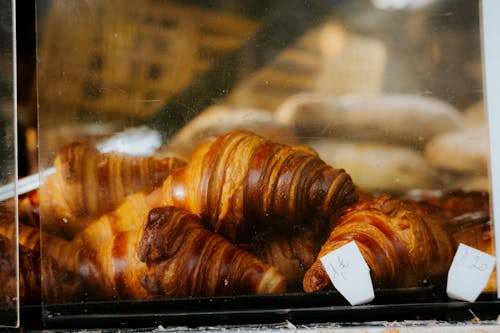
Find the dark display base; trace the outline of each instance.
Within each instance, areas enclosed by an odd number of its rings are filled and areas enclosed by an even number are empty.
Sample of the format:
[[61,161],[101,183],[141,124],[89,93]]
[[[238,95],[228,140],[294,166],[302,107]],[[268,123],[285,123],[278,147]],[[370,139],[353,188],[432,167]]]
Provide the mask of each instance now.
[[47,304],[43,306],[27,306],[21,308],[21,319],[23,328],[32,329],[139,328],[160,326],[167,327],[181,326],[190,327],[217,325],[242,325],[278,323],[288,321],[296,325],[312,323],[331,322],[345,323],[354,322],[418,320],[461,321],[469,321],[475,318],[482,320],[496,320],[500,312],[500,302],[494,293],[484,293],[473,303],[450,300],[442,293],[436,293],[432,287],[415,289],[375,290],[375,300],[368,305],[350,306],[338,292],[306,293],[295,293],[283,295],[245,296],[189,298],[143,301],[120,301],[73,303],[69,304]]

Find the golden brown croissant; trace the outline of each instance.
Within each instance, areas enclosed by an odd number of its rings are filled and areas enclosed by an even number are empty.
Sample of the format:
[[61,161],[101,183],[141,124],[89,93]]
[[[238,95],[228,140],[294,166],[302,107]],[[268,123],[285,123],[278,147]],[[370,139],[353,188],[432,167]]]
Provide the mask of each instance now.
[[[205,229],[197,216],[175,207],[157,209],[148,214],[139,228],[134,222],[130,225],[125,221],[121,224],[115,224],[118,230],[110,230],[95,228],[84,237],[77,237],[70,241],[45,233],[40,233],[39,229],[28,226],[20,228],[19,236],[20,244],[39,253],[40,243],[43,243],[41,266],[44,282],[41,289],[45,301],[74,301],[85,298],[96,299],[146,299],[154,297],[172,297],[233,294],[238,293],[275,293],[284,291],[286,281],[277,269],[262,262],[248,252],[239,249],[224,238]],[[145,197],[137,194],[129,197],[129,204],[121,205],[122,213],[121,218],[127,219],[126,210],[134,207],[134,203],[140,202]],[[0,235],[12,235],[15,227],[1,222],[0,227]],[[166,289],[169,284],[177,287],[174,293]],[[145,236],[142,237],[144,225],[147,221]],[[115,219],[121,215],[112,213]],[[135,211],[129,211],[132,216]],[[106,225],[101,221],[100,226]],[[194,286],[189,288],[180,286]]]
[[171,173],[184,165],[184,161],[174,157],[167,157],[160,159],[150,156],[134,156],[118,153],[101,153],[92,146],[80,143],[74,143],[61,148],[54,162],[56,173],[49,176],[41,188],[41,212],[45,230],[54,233],[70,238],[77,232],[85,227],[89,221],[117,207],[127,195],[140,191],[149,192],[161,185],[164,179]]
[[350,176],[342,169],[336,169],[328,165],[310,150],[303,147],[292,147],[269,141],[250,132],[237,130],[218,137],[213,143],[203,145],[197,150],[187,166],[169,176],[164,183],[160,201],[162,206],[172,205],[184,208],[200,216],[205,224],[212,230],[223,235],[232,241],[246,241],[254,228],[262,228],[285,227],[289,228],[296,225],[307,225],[314,218],[325,220],[332,217],[340,208],[357,201],[357,195]]
[[[101,298],[110,299],[145,299],[153,297],[180,297],[210,295],[221,295],[240,292],[257,293],[280,292],[285,279],[274,268],[262,263],[248,253],[239,249],[220,236],[212,233],[203,227],[198,217],[176,207],[152,209],[142,221],[137,217],[129,224],[129,216],[140,216],[139,212],[144,212],[143,208],[136,209],[145,203],[143,195],[137,194],[127,198],[126,202],[116,211],[109,214],[110,221],[103,216],[98,224],[114,227],[116,229],[94,228],[83,237],[77,237],[71,242],[73,251],[70,255],[67,249],[65,254],[68,261],[63,266],[78,270],[90,288],[97,291]],[[176,292],[171,292],[166,289],[168,285],[176,285]],[[181,288],[185,285],[197,286],[195,289]],[[52,256],[60,256],[54,251]],[[120,218],[126,220],[119,223]]]
[[471,213],[482,212],[486,215],[489,215],[490,209],[489,193],[481,191],[464,191],[460,190],[442,191],[413,190],[401,197],[409,201],[423,203],[433,206],[443,214],[451,224],[450,227],[457,223],[453,219],[462,215]]
[[488,192],[478,191],[452,191],[446,193],[441,197],[439,201],[432,201],[432,203],[439,207],[443,208],[450,216],[455,217],[466,213],[478,211],[484,211],[489,213],[489,208],[490,200]]
[[172,206],[152,209],[139,248],[139,256],[152,270],[145,280],[146,288],[157,297],[213,296],[218,295],[243,294],[261,294],[280,293],[285,291],[285,280],[283,276],[275,267],[265,264],[248,252],[239,249],[221,236],[211,232],[201,225],[199,217],[182,209]]
[[[6,237],[0,234],[0,307],[8,306],[11,307],[16,305],[17,290],[16,281],[17,276],[16,273],[16,244]],[[20,291],[23,292],[24,288],[22,287],[23,281],[21,274],[20,285]]]
[[[96,299],[115,299],[130,298],[141,299],[150,297],[148,292],[143,288],[140,280],[147,269],[146,265],[137,259],[137,243],[140,236],[140,230],[130,231],[113,231],[111,236],[101,236],[101,232],[107,233],[105,229],[93,229],[95,239],[83,237],[76,238],[70,241],[48,233],[42,232],[37,228],[20,224],[19,231],[19,244],[25,248],[39,255],[43,253],[39,260],[43,278],[42,291],[43,299],[48,302],[75,301],[85,298]],[[15,232],[15,226],[0,222],[0,235],[4,235],[12,239]],[[129,216],[133,216],[134,212],[129,210]],[[44,245],[40,252],[40,244]],[[139,198],[145,196],[137,194]]]
[[382,195],[377,198],[355,204],[347,208],[339,219],[319,253],[316,261],[306,273],[303,282],[305,292],[313,292],[331,289],[332,285],[328,276],[319,259],[330,252],[350,242],[355,241],[369,267],[374,287],[406,287],[422,285],[446,273],[453,257],[456,246],[451,236],[444,228],[439,214],[424,214],[425,206],[419,206],[417,211],[414,203],[392,198],[386,195]]
[[301,227],[290,232],[281,233],[275,232],[259,234],[250,244],[248,251],[252,253],[264,262],[276,267],[285,276],[287,284],[287,289],[298,291],[302,290],[302,282],[304,275],[307,270],[314,262],[323,240],[317,233],[309,228]]
[[[456,244],[462,243],[487,253],[494,255],[493,231],[490,216],[490,208],[489,193],[481,191],[463,191],[459,190],[445,191],[435,191],[415,190],[404,197],[414,202],[418,202],[417,210],[420,206],[419,213],[432,217],[438,216],[438,220],[442,222],[445,229],[450,233]],[[485,291],[489,291],[496,290],[496,270],[490,277]]]
[[[492,225],[490,217],[490,208],[489,193],[482,191],[466,191],[458,190],[430,192],[417,190],[406,199],[418,202],[417,209],[420,207],[419,213],[436,218],[443,223],[444,228],[449,232],[456,244],[464,244],[495,256]],[[484,290],[485,291],[497,291],[497,270],[494,269]]]
[[[19,267],[20,299],[23,304],[30,303],[38,303],[42,299],[47,302],[74,301],[82,299],[84,295],[84,281],[75,271],[67,269],[58,263],[58,258],[51,257],[51,252],[54,248],[63,249],[68,247],[69,243],[64,240],[46,233],[41,233],[39,228],[30,226],[20,223],[18,228],[19,242]],[[11,244],[10,250],[15,250],[16,248],[13,242],[15,235],[15,225],[0,221],[0,236]],[[40,254],[40,250],[41,236],[44,242],[50,245],[48,253],[44,253],[43,258]],[[44,284],[41,279],[42,273]]]
[[[146,274],[148,269],[146,265],[137,258],[137,245],[141,234],[140,230],[128,231],[112,231],[111,235],[102,236],[101,232],[108,232],[104,229],[92,229],[95,233],[94,238],[80,237],[70,241],[29,226],[20,225],[19,232],[19,243],[28,249],[40,252],[40,244],[44,245],[41,250],[42,255],[40,263],[43,278],[42,291],[44,300],[51,302],[58,301],[74,301],[82,299],[143,299],[151,297],[142,285],[142,277]],[[14,227],[0,222],[0,235],[11,235],[15,232]],[[130,215],[135,213],[129,210]]]
[[76,234],[72,241],[76,244],[78,243],[82,246],[96,248],[110,241],[117,233],[124,232],[135,232],[140,233],[146,222],[149,211],[153,208],[148,201],[148,196],[141,192],[127,196],[119,206],[114,210],[101,216],[93,222],[89,223],[87,227]]
[[[3,203],[0,206],[0,306],[15,306],[17,295],[17,277],[19,277],[19,301],[23,304],[28,304],[39,303],[41,294],[40,265],[40,257],[39,248],[33,249],[28,248],[22,244],[16,245],[16,228],[14,210],[7,204]],[[16,270],[17,259],[19,259],[19,271]],[[23,234],[20,230],[20,239],[23,240]],[[21,224],[18,229],[23,230]]]

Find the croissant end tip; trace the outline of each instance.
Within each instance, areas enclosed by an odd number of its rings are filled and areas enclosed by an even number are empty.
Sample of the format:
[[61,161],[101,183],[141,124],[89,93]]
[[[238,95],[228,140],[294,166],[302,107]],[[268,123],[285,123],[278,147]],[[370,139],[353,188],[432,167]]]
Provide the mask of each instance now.
[[284,293],[286,290],[286,280],[282,274],[274,267],[265,272],[258,287],[257,294],[275,294]]

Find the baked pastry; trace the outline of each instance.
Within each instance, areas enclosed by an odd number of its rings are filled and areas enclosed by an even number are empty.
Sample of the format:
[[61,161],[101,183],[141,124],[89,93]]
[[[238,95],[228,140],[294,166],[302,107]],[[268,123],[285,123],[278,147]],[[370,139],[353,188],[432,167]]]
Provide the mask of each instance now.
[[290,231],[286,232],[266,232],[258,233],[249,244],[248,251],[254,254],[262,261],[279,269],[286,279],[287,287],[288,291],[301,291],[303,278],[306,271],[313,264],[326,235],[323,223],[315,223],[311,226],[307,227],[297,227]]
[[[37,304],[42,300],[46,302],[73,302],[85,299],[84,281],[75,271],[67,269],[59,263],[59,259],[45,253],[41,256],[40,243],[53,244],[55,248],[68,243],[64,240],[45,233],[41,233],[39,228],[20,223],[18,228],[19,254],[19,283],[20,301],[24,304]],[[15,225],[7,223],[4,219],[0,223],[0,234],[1,246],[8,246],[1,251],[2,256],[13,255],[16,248],[14,241],[16,233]],[[6,266],[2,265],[0,275],[2,279],[10,271],[10,279],[14,278],[11,285],[7,280],[1,289],[10,289],[5,295],[15,295],[15,268],[12,259],[16,257],[10,257]]]
[[[21,256],[22,276],[26,282],[23,289],[33,297],[36,287],[41,288],[44,301],[57,302],[87,300],[148,299],[156,297],[181,297],[211,295],[280,293],[286,291],[285,279],[278,269],[261,261],[248,252],[240,249],[222,237],[207,230],[201,225],[199,217],[176,207],[164,207],[151,210],[141,227],[135,230],[115,230],[111,236],[101,236],[100,231],[106,234],[108,229],[93,229],[94,234],[69,241],[47,233],[41,233],[39,229],[24,225],[20,228],[19,241],[23,249],[35,252],[34,262],[28,261],[29,257]],[[0,241],[15,233],[14,227],[0,222]],[[40,258],[40,243],[43,243],[43,257]],[[43,284],[40,283],[40,274],[43,274]]]
[[456,248],[454,241],[448,232],[444,229],[442,216],[434,213],[433,208],[391,197],[387,195],[382,195],[376,198],[349,206],[341,216],[320,251],[315,262],[306,273],[303,282],[303,287],[306,292],[314,292],[332,289],[333,286],[319,258],[354,240],[369,267],[373,284],[375,288],[390,287],[414,287],[434,282],[445,274],[449,268]]
[[357,200],[357,193],[350,177],[343,169],[337,169],[328,165],[309,149],[301,147],[293,147],[273,142],[248,131],[237,130],[218,137],[213,143],[200,146],[186,167],[174,173],[165,180],[156,206],[177,206],[197,214],[210,229],[226,237],[233,242],[246,242],[255,230],[275,228],[280,229],[289,229],[297,225],[309,225],[314,218],[325,221],[333,217],[339,209]]
[[[16,247],[15,242],[0,234],[0,262],[2,263],[0,271],[0,307],[12,307],[16,305],[17,289],[16,281],[17,277],[16,270],[16,252],[15,254]],[[24,291],[24,288],[20,289]]]
[[159,159],[152,156],[134,156],[117,153],[101,153],[92,146],[80,143],[74,143],[61,148],[54,162],[56,172],[48,177],[41,187],[40,192],[42,199],[40,206],[45,231],[69,238],[73,237],[77,232],[85,228],[90,222],[104,213],[111,211],[119,205],[127,195],[140,191],[149,192],[161,185],[164,179],[171,173],[184,165],[184,161],[174,157]]
[[238,248],[219,235],[209,231],[201,225],[199,217],[182,209],[170,206],[153,209],[150,214],[139,244],[138,253],[139,258],[148,265],[149,273],[143,279],[145,288],[155,297],[171,297],[208,296],[242,294],[268,294],[281,293],[286,290],[285,278],[277,268],[264,263],[248,252]]
[[481,175],[486,175],[489,167],[489,144],[488,129],[486,125],[478,125],[480,126],[469,127],[456,131],[445,133],[434,137],[425,147],[424,155],[431,165],[450,171],[457,173],[468,173],[476,176]]
[[337,96],[332,94],[308,92],[295,95],[288,99],[276,110],[275,115],[277,122],[293,127],[300,136],[311,138],[326,137],[341,138],[345,140],[360,140],[379,141],[400,144],[407,144],[415,148],[424,146],[427,141],[438,134],[459,129],[464,127],[464,122],[459,111],[451,105],[443,101],[429,97],[414,95],[391,94],[373,95],[347,95]]
[[412,188],[430,188],[439,187],[439,172],[425,160],[420,152],[407,146],[378,142],[356,141],[344,141],[328,138],[309,140],[305,144],[314,149],[325,162],[332,165],[342,166],[351,176],[355,184],[365,191],[373,193],[400,193]]
[[491,180],[488,174],[480,175],[468,174],[458,175],[452,173],[451,177],[449,178],[453,178],[447,184],[448,189],[458,189],[466,191],[472,191],[487,192],[491,190]]
[[464,110],[463,115],[465,121],[468,127],[472,127],[480,125],[484,125],[487,124],[487,117],[484,102],[483,100],[480,100],[470,105]]
[[292,129],[286,125],[276,122],[272,112],[268,110],[250,108],[234,107],[222,105],[216,105],[205,110],[189,122],[175,134],[161,150],[159,154],[163,151],[175,152],[184,158],[188,160],[197,146],[203,142],[233,130],[240,129],[248,130],[272,140],[286,144],[293,144],[297,142]]
[[[423,203],[432,206],[434,210],[426,209],[425,211],[430,212],[434,215],[439,215],[444,216],[444,227],[451,236],[456,244],[462,243],[494,256],[495,255],[493,231],[490,215],[490,196],[488,191],[466,191],[462,190],[434,191],[431,193],[427,191],[415,190],[405,197],[409,200],[419,202],[419,207]],[[497,291],[497,270],[495,269],[491,275],[484,290],[486,292]]]

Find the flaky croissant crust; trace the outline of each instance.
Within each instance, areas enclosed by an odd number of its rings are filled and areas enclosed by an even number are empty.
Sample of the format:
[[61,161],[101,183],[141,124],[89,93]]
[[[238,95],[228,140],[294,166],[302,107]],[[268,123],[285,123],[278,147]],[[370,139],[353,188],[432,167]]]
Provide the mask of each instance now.
[[240,294],[263,294],[284,292],[286,287],[284,277],[276,268],[262,262],[248,252],[238,248],[219,235],[209,231],[200,224],[199,217],[182,209],[171,206],[158,208],[151,210],[138,251],[139,258],[152,268],[153,272],[144,278],[144,285],[153,295],[165,297],[206,296]]
[[95,218],[116,208],[127,196],[141,191],[147,193],[160,186],[168,175],[185,165],[184,161],[174,157],[157,158],[153,156],[134,156],[115,152],[102,153],[90,144],[75,142],[61,148],[54,162],[56,172],[48,177],[40,189],[42,198],[40,207],[45,230],[71,238]]
[[399,287],[418,286],[442,275],[449,267],[456,246],[450,236],[436,220],[440,216],[422,214],[426,207],[419,206],[420,214],[415,208],[416,203],[410,203],[383,195],[377,198],[358,203],[348,207],[339,219],[337,224],[322,247],[315,262],[304,276],[303,286],[305,291],[319,291],[332,288],[330,280],[319,259],[330,252],[350,242],[355,241],[369,267],[374,285],[378,287]]
[[337,210],[357,200],[357,194],[350,176],[342,169],[336,169],[326,164],[315,154],[303,147],[292,147],[272,142],[250,132],[241,130],[230,132],[217,138],[214,142],[201,146],[186,167],[168,177],[163,186],[162,204],[178,206],[197,214],[211,229],[233,241],[246,241],[254,229],[289,228],[295,225],[307,225],[313,217],[324,221],[334,216]]

